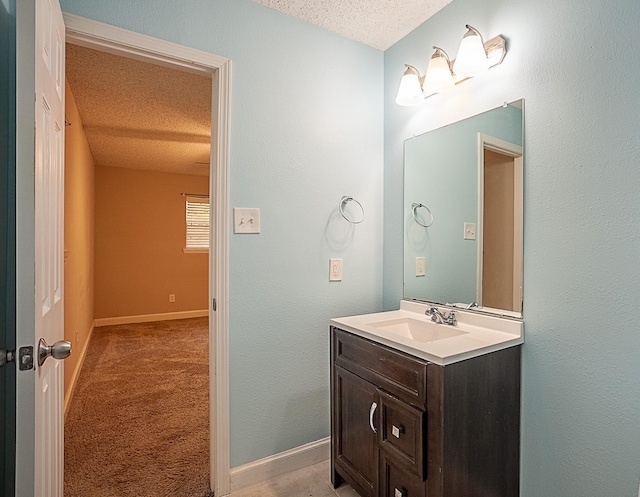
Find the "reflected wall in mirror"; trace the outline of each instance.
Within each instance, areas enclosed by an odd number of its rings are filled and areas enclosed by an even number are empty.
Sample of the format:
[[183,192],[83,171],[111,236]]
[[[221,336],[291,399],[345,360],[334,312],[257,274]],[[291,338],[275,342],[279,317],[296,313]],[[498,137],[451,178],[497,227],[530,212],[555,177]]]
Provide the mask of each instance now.
[[404,298],[466,307],[474,302],[483,311],[521,316],[522,309],[523,157],[523,99],[409,139],[405,142],[404,159]]

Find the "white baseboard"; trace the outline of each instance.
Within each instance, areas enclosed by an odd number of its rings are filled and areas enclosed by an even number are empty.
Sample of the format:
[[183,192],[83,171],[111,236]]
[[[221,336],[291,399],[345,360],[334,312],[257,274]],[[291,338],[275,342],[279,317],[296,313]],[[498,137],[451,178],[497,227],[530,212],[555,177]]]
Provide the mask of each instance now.
[[151,322],[184,319],[198,317],[204,317],[209,315],[209,311],[206,309],[203,310],[185,311],[166,313],[126,316],[95,319],[94,324],[95,327],[124,324]]
[[72,398],[74,394],[78,379],[81,372],[91,338],[95,328],[95,324],[90,328],[86,341],[85,339],[84,348],[80,352],[80,358],[77,364],[65,393],[64,400],[64,421],[66,419]]
[[230,469],[230,480],[231,492],[253,485],[267,481],[275,477],[322,462],[330,457],[330,438],[326,438],[316,441],[234,468]]

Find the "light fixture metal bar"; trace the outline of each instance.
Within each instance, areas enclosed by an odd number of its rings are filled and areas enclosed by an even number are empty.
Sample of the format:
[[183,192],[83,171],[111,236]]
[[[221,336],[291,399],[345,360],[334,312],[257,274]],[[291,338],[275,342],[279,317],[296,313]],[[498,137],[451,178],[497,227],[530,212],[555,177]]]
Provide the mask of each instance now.
[[503,61],[506,54],[506,40],[502,36],[498,35],[484,43],[484,48],[487,53],[487,57],[489,61],[489,68],[499,64]]

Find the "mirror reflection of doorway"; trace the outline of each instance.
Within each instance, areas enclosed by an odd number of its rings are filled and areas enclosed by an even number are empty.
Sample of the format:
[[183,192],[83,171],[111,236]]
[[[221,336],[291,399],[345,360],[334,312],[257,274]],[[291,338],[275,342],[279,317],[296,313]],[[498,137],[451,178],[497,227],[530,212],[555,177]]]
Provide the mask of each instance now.
[[522,279],[521,270],[522,238],[522,157],[521,148],[514,145],[510,147],[505,143],[493,144],[488,136],[483,144],[482,187],[481,195],[483,198],[481,254],[481,288],[479,304],[485,307],[521,312],[522,308]]

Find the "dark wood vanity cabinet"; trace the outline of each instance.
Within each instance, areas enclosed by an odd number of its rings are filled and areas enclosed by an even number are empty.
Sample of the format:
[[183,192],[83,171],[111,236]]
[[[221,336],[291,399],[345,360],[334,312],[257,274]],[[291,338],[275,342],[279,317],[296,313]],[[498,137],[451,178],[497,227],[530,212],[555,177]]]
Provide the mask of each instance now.
[[331,326],[331,408],[332,482],[337,487],[344,479],[364,497],[516,497],[519,492],[520,364],[520,345],[444,366],[439,366]]

